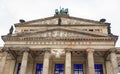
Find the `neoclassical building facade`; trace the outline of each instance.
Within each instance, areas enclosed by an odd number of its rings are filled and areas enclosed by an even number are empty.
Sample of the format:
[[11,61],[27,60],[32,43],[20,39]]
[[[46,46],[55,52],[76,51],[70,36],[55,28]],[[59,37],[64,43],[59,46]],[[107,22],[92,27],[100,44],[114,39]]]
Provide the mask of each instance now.
[[70,15],[66,12],[61,12],[59,13],[56,11],[55,15],[50,17],[29,21],[20,20],[20,23],[18,23],[14,24],[15,28],[15,32],[13,34],[13,27],[11,27],[10,32],[6,35],[2,36],[2,39],[5,43],[3,47],[0,47],[0,74],[118,74],[119,70],[120,58],[120,49],[119,47],[115,47],[118,36],[112,34],[110,28],[110,23],[105,22],[105,19],[101,19],[100,21],[96,21],[87,19],[80,18],[69,16]]

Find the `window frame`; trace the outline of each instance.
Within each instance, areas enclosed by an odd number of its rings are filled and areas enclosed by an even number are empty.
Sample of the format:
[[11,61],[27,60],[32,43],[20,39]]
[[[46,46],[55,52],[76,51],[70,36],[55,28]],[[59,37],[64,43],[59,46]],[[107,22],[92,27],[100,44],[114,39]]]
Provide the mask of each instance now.
[[[36,73],[40,71],[41,74],[42,74],[43,70],[43,64],[41,63],[37,63],[36,66],[36,70],[35,74],[38,74]],[[40,66],[39,70],[38,67],[37,69],[38,65],[40,65]]]
[[[54,74],[61,74],[59,73],[64,72],[62,73],[65,74],[64,71],[65,73],[65,65],[61,63],[58,63],[54,65],[54,69]],[[56,65],[58,65],[60,69],[60,65],[62,65],[63,68],[62,69],[56,70]],[[57,71],[59,72],[57,73],[55,73]]]
[[[100,72],[100,74],[103,74],[103,64],[97,63],[98,64],[94,64],[95,74],[96,74],[96,70],[98,72]],[[99,65],[100,66],[95,66],[95,65]],[[100,69],[100,67],[101,67],[101,68]]]
[[18,63],[17,68],[17,74],[20,74],[21,64],[22,63]]
[[[79,71],[78,72],[78,74],[80,74],[81,71],[82,73],[83,74],[84,74],[84,65],[82,64],[76,63],[74,64],[73,65],[73,74],[75,74],[75,71]],[[75,65],[78,65],[78,69],[76,70],[75,69]],[[81,65],[82,68],[80,68]]]

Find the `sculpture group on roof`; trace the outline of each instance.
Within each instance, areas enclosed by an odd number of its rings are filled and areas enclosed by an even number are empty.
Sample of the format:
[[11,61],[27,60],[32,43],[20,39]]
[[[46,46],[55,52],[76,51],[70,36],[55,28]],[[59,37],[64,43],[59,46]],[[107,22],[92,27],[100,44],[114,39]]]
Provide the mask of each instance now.
[[59,10],[57,9],[55,10],[55,14],[68,14],[68,8],[65,9],[63,8]]

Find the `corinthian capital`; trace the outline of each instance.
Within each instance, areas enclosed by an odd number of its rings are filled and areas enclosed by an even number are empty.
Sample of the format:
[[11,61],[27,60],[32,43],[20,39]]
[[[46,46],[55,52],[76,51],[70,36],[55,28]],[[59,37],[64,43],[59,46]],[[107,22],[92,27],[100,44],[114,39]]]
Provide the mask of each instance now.
[[112,53],[116,53],[117,51],[117,49],[116,48],[113,48],[109,49],[109,52]]
[[2,52],[9,52],[9,48],[7,47],[3,47],[2,50]]

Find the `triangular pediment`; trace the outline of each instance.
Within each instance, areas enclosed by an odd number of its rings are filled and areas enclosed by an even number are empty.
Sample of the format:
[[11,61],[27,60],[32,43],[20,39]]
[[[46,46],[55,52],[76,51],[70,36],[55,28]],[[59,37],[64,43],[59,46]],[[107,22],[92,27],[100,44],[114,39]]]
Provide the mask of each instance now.
[[28,35],[23,35],[23,37],[34,37],[47,38],[84,38],[87,37],[85,38],[90,37],[102,37],[105,35],[99,35],[91,33],[83,32],[81,30],[81,32],[73,30],[64,29],[58,28],[54,29],[51,29],[43,31],[39,31],[34,33],[26,34]]
[[[42,19],[34,20],[22,23],[19,23],[15,25],[21,25],[22,26],[26,25],[30,26],[28,25],[45,25],[43,26],[48,25],[58,25],[58,23],[60,23],[60,25],[95,25],[102,24],[98,21],[91,20],[80,18],[68,16],[52,16],[54,17],[50,17]],[[59,22],[59,17],[61,21]],[[24,24],[22,25],[20,24]]]

